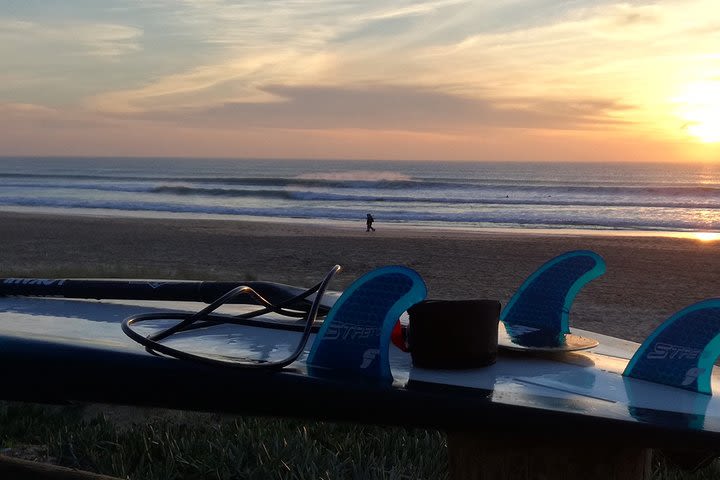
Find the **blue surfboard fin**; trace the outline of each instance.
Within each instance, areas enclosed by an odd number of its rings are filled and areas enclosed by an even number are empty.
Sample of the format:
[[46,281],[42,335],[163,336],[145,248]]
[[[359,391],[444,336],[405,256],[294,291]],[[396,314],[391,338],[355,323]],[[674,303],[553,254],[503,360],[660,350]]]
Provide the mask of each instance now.
[[550,347],[562,345],[566,334],[570,333],[569,324],[569,314],[574,298],[584,285],[606,272],[605,263],[601,256],[594,252],[585,250],[566,252],[550,260],[528,277],[511,299],[501,313],[500,317],[513,341],[521,345]]
[[328,375],[357,376],[392,381],[389,359],[389,347],[393,328],[402,313],[414,304],[423,300],[427,293],[425,284],[419,274],[413,270],[402,266],[388,266],[369,272],[354,282],[336,302],[327,316],[314,341],[307,361],[309,373],[315,375]]
[[714,363],[720,355],[720,299],[716,298],[702,301],[689,306],[674,314],[654,331],[642,344],[631,359],[623,373],[624,376],[660,383],[700,393],[711,394],[711,374]]

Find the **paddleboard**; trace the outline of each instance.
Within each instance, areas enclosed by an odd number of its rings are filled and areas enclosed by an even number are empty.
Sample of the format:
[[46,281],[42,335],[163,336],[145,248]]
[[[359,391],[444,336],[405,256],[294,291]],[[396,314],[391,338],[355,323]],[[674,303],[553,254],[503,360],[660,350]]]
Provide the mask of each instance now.
[[[201,308],[196,303],[172,301],[106,300],[0,297],[0,396],[5,399],[51,402],[101,402],[368,422],[474,430],[492,435],[534,439],[556,438],[559,427],[564,435],[583,434],[583,442],[612,438],[617,443],[708,449],[720,446],[720,377],[713,369],[720,330],[720,300],[712,299],[692,305],[674,315],[641,344],[573,328],[573,334],[599,342],[596,347],[575,351],[501,351],[495,364],[483,368],[444,370],[414,368],[409,354],[391,345],[390,334],[403,311],[426,297],[425,286],[417,273],[404,267],[385,267],[362,276],[337,299],[317,332],[312,334],[298,359],[281,370],[267,371],[225,367],[174,359],[152,353],[123,334],[120,324],[130,317],[150,313],[192,313]],[[295,350],[302,334],[295,329],[222,324],[178,333],[162,341],[172,347],[221,361],[242,358],[268,362],[285,358]],[[160,319],[140,323],[134,327],[142,335],[153,335],[178,321]],[[222,315],[239,315],[255,307],[245,305],[225,305]],[[262,319],[280,325],[293,325],[298,322],[269,312]]]

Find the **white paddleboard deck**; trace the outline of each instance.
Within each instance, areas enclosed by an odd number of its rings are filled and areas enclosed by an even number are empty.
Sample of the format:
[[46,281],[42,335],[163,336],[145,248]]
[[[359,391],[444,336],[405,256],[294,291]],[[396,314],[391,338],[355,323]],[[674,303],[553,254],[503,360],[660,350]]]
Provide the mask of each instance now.
[[[552,398],[565,400],[564,405],[575,400],[593,400],[588,403],[581,402],[580,414],[601,415],[635,421],[634,408],[673,412],[711,419],[713,424],[720,423],[720,399],[716,396],[709,396],[655,383],[622,377],[621,373],[640,344],[574,328],[573,334],[598,340],[598,346],[584,351],[545,354],[501,352],[495,364],[487,367],[464,370],[430,370],[414,368],[409,354],[391,346],[390,361],[395,387],[418,383],[466,388],[491,393],[492,401],[514,405],[519,399]],[[89,346],[108,350],[108,356],[115,352],[128,352],[141,356],[151,355],[139,345],[124,335],[120,328],[122,320],[131,315],[151,311],[173,310],[183,312],[195,312],[203,305],[186,302],[164,302],[71,300],[47,298],[0,298],[0,336],[39,339],[48,342],[48,349],[54,344]],[[240,357],[269,360],[284,358],[294,350],[299,334],[291,331],[230,325],[222,325],[177,334],[166,342],[176,348],[221,358]],[[140,324],[136,330],[148,334],[170,325],[168,320]],[[229,305],[223,307],[224,313],[240,313],[248,310],[249,306]],[[713,395],[720,395],[720,374],[715,370],[712,376]],[[292,367],[300,372],[305,372],[306,352]],[[521,402],[526,406],[553,407],[542,402]],[[613,409],[602,409],[601,404],[615,405]],[[282,317],[267,315],[272,319],[283,322]],[[313,336],[307,344],[312,345]]]

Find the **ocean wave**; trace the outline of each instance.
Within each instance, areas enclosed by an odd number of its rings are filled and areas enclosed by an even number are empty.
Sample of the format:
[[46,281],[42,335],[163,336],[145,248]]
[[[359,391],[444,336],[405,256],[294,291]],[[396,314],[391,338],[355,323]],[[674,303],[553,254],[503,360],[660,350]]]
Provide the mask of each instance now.
[[[262,190],[219,188],[203,188],[184,186],[166,186],[153,187],[152,192],[172,194],[184,196],[212,196],[234,198],[264,198],[318,202],[328,201],[337,202],[391,203],[410,204],[470,205],[529,205],[596,206],[654,207],[699,208],[720,209],[720,201],[713,201],[712,197],[690,201],[672,200],[662,197],[655,197],[647,199],[635,199],[615,195],[603,197],[595,195],[591,198],[555,197],[549,196],[543,191],[539,191],[534,195],[528,195],[524,198],[514,198],[498,196],[483,198],[477,198],[438,196],[434,197],[420,194],[409,196],[374,194],[376,195],[336,193],[296,190]],[[529,192],[537,192],[532,188]]]
[[[260,189],[298,189],[305,188],[346,190],[401,191],[413,192],[415,196],[421,196],[422,192],[435,193],[452,196],[454,192],[468,194],[472,192],[513,196],[514,194],[555,196],[572,195],[603,198],[615,196],[622,197],[668,197],[707,198],[720,203],[720,184],[678,184],[604,185],[600,184],[536,181],[504,181],[496,179],[439,179],[415,178],[402,174],[390,174],[393,172],[378,172],[376,176],[369,172],[340,172],[336,174],[310,174],[291,177],[276,176],[272,177],[167,176],[142,176],[74,173],[70,174],[18,173],[0,173],[0,186],[24,186],[129,191],[133,192],[152,191],[185,195],[196,194],[238,196],[245,196],[245,192],[258,187],[259,197],[267,194]],[[123,181],[127,185],[117,185]]]
[[[381,172],[374,176],[365,172],[350,174],[323,174],[292,177],[253,177],[117,175],[76,173],[70,174],[28,173],[0,173],[0,185],[18,187],[70,188],[127,191],[142,191],[151,190],[171,192],[174,187],[179,195],[196,193],[212,195],[245,195],[237,192],[259,187],[269,189],[294,189],[304,188],[348,190],[366,190],[412,191],[417,197],[426,191],[430,194],[448,192],[483,192],[507,195],[535,193],[554,196],[572,194],[599,197],[622,196],[709,197],[720,203],[720,184],[693,185],[689,184],[666,185],[662,184],[636,185],[611,184],[593,185],[584,183],[548,182],[488,179],[424,179]],[[2,182],[3,178],[13,180]],[[125,181],[125,186],[117,184]]]
[[[465,206],[469,208],[476,206],[523,206],[632,207],[642,208],[647,207],[720,209],[720,199],[716,190],[703,189],[701,196],[697,192],[673,195],[659,195],[648,192],[626,191],[609,194],[591,193],[578,189],[549,194],[547,190],[527,187],[505,195],[506,190],[483,187],[475,189],[471,192],[455,191],[430,192],[426,191],[413,191],[411,195],[395,195],[378,190],[371,194],[362,189],[355,193],[336,193],[319,190],[304,190],[285,188],[267,189],[220,187],[202,187],[186,185],[146,185],[103,183],[77,183],[66,185],[13,182],[2,185],[9,188],[25,189],[30,188],[42,190],[44,195],[51,196],[54,190],[68,191],[77,190],[122,193],[140,193],[149,195],[174,195],[187,198],[198,197],[209,197],[231,199],[258,199],[322,203],[327,202],[349,204],[357,203],[374,204],[396,204],[437,206],[446,205]],[[13,195],[12,191],[5,190],[5,195]]]
[[341,188],[404,188],[421,184],[425,187],[439,187],[448,186],[448,182],[420,182],[404,176],[398,176],[394,178],[387,176],[382,176],[375,178],[365,178],[357,176],[349,176],[344,178],[340,175],[336,178],[329,177],[325,178],[312,176],[304,177],[255,177],[213,176],[145,176],[72,173],[68,174],[0,172],[0,178],[38,180],[50,180],[54,183],[61,181],[71,182],[87,180],[97,180],[107,182],[115,182],[119,181],[145,183],[163,183],[212,184],[238,186],[242,185],[251,186],[283,187],[300,186],[317,186]]
[[[567,211],[514,209],[486,209],[479,211],[463,211],[457,212],[420,210],[414,211],[391,209],[374,213],[376,221],[390,223],[476,225],[493,225],[553,228],[585,228],[671,230],[720,230],[720,215],[694,215],[690,212],[674,216],[666,212],[638,217],[632,209],[600,212],[593,210],[580,211],[573,209]],[[156,212],[287,218],[305,219],[348,220],[364,221],[366,207],[348,208],[321,207],[315,208],[294,208],[291,215],[286,207],[234,207],[213,205],[152,202],[121,202],[109,200],[82,200],[27,198],[0,198],[0,206],[75,209],[100,209],[121,212]]]
[[74,182],[70,184],[65,184],[29,182],[1,182],[0,186],[7,188],[30,189],[41,189],[45,191],[52,189],[65,190],[106,191],[115,192],[144,193],[152,192],[154,188],[150,185],[107,183],[80,183]]
[[412,177],[400,172],[393,171],[361,170],[350,170],[338,172],[326,172],[306,173],[298,175],[294,178],[301,180],[319,180],[333,182],[404,182],[413,181]]
[[205,159],[122,159],[108,160],[48,159],[33,162],[20,159],[0,163],[0,205],[39,208],[85,209],[99,208],[111,212],[152,212],[156,215],[175,214],[249,216],[363,221],[368,210],[381,222],[446,225],[550,226],[561,228],[720,229],[720,168],[678,166],[674,167],[637,165],[555,165],[477,164],[402,162],[352,162],[212,161]]

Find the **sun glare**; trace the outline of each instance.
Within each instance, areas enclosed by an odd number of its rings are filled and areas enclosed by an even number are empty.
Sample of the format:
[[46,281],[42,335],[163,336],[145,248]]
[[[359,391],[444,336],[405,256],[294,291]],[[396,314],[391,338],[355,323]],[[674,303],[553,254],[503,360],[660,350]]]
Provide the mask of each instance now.
[[696,239],[705,242],[717,241],[720,240],[720,233],[710,232],[695,232],[693,235]]
[[678,114],[685,122],[684,127],[690,135],[702,142],[707,143],[720,142],[720,81],[707,81],[689,84],[685,87],[684,92],[674,100],[679,104]]

